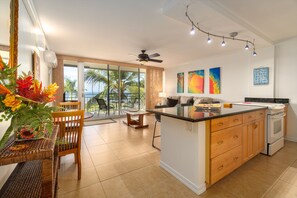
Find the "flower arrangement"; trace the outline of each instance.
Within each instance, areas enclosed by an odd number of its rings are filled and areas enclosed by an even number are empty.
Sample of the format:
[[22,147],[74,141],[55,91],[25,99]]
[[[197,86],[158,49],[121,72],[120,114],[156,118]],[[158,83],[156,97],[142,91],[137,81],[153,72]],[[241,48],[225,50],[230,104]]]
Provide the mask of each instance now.
[[47,103],[54,101],[56,92],[58,88],[57,83],[51,84],[47,88],[42,88],[42,83],[33,79],[32,75],[23,73],[20,77],[16,78],[15,74],[17,67],[12,67],[8,64],[5,64],[0,55],[0,111],[2,114],[0,118],[0,122],[11,119],[10,125],[6,131],[0,142],[0,149],[4,146],[13,131],[18,131],[17,135],[22,139],[34,139],[34,137],[46,132],[52,130],[52,116],[51,114],[55,107],[48,106]]

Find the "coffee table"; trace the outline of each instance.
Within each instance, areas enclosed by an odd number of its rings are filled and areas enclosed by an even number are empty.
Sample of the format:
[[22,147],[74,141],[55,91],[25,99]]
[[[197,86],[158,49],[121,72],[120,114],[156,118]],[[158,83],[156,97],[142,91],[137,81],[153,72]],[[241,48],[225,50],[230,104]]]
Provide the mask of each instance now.
[[[148,124],[144,125],[143,120],[144,115],[148,114],[150,113],[142,110],[138,111],[125,111],[127,117],[127,121],[125,122],[124,120],[123,123],[125,124],[136,129],[148,127]],[[132,119],[132,116],[138,116],[138,119]]]

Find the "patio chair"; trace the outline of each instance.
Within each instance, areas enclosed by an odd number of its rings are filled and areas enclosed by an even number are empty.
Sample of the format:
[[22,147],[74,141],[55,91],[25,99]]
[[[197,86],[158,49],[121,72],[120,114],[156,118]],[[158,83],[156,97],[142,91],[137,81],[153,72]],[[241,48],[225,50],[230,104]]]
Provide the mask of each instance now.
[[106,111],[105,112],[105,117],[107,114],[108,110],[112,110],[111,109],[113,110],[113,114],[115,114],[115,107],[112,105],[107,106],[107,105],[104,99],[95,98],[99,106],[98,115],[100,115],[100,110]]
[[135,97],[128,99],[126,104],[125,102],[122,106],[123,109],[134,109],[135,108],[135,104],[138,98]]
[[53,112],[52,114],[53,118],[53,122],[55,125],[59,125],[59,131],[57,139],[58,150],[59,162],[60,164],[60,160],[61,156],[64,156],[73,153],[75,157],[75,161],[78,165],[78,180],[82,179],[81,178],[81,159],[80,155],[81,147],[81,139],[84,120],[84,110],[78,110],[76,111],[67,111]]

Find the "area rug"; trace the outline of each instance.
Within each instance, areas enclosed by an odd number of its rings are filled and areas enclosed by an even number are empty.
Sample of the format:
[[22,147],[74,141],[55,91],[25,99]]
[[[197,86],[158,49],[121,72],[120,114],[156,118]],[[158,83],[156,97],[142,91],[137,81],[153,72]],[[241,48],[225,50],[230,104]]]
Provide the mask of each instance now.
[[86,121],[84,122],[84,126],[100,125],[105,124],[116,123],[116,121],[110,118],[108,119],[96,120]]

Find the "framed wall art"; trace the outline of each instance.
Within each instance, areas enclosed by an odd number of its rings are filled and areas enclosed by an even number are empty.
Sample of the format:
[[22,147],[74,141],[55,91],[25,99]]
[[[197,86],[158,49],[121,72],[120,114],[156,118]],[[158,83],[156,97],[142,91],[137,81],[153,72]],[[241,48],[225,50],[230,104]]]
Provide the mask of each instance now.
[[269,84],[269,67],[261,67],[257,68],[254,68],[253,73],[253,84],[256,85],[265,85]]
[[218,68],[210,68],[209,71],[209,93],[212,94],[220,94],[221,92],[221,82],[220,67],[216,67]]
[[181,73],[177,73],[177,93],[184,93],[184,72],[179,72]]
[[188,93],[204,93],[204,70],[195,70],[197,71],[192,71],[188,72]]

